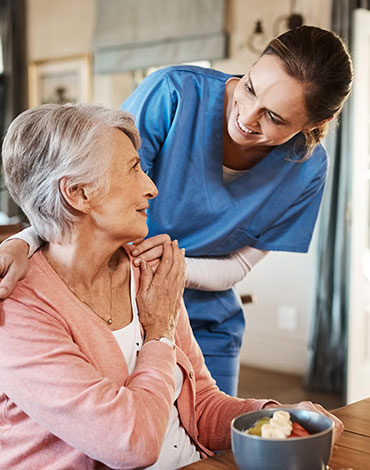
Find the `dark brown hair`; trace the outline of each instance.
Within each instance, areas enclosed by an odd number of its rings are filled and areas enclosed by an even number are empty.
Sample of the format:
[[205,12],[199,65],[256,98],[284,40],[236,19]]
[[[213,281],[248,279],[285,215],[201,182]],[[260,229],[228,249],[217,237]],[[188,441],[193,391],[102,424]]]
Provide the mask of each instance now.
[[[288,74],[300,82],[304,84],[305,102],[309,120],[312,125],[337,116],[340,112],[344,103],[350,92],[353,79],[353,72],[351,59],[347,48],[339,36],[332,32],[311,26],[301,26],[285,32],[271,41],[262,54],[270,54],[275,55],[281,59]],[[325,123],[309,131],[303,131],[306,141],[306,153],[303,160],[307,159],[311,154],[314,148],[321,140],[327,132],[328,123]]]

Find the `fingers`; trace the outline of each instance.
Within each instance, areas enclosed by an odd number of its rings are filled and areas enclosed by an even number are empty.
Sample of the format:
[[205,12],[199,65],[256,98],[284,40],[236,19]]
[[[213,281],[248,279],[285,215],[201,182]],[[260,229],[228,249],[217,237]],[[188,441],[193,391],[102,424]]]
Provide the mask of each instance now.
[[[139,266],[140,265],[140,261],[141,259],[146,261],[149,263],[160,259],[163,253],[163,245],[161,245],[150,249],[150,250],[143,253],[139,253],[139,258],[134,258],[133,262],[135,266]],[[133,253],[132,251],[131,254]]]
[[[140,242],[140,249],[147,247],[153,246],[153,244],[159,242],[164,243],[158,247],[157,245],[148,251],[142,254],[137,258],[133,260],[134,265],[140,266],[141,271],[143,266],[143,261],[152,268],[152,273],[155,273],[155,277],[157,280],[160,276],[174,280],[185,281],[185,273],[186,269],[185,260],[185,249],[179,249],[177,240],[172,242],[167,234],[162,234],[150,239],[150,243],[144,245],[145,242]],[[130,248],[132,253],[135,252],[135,249]],[[156,239],[154,243],[152,239]]]
[[[13,291],[15,287],[17,282],[25,276],[26,271],[18,266],[12,259],[8,259],[3,257],[1,261],[0,268],[0,276],[5,274],[0,283],[0,300],[3,300],[9,296]],[[26,258],[27,263],[28,265],[28,261]]]
[[334,431],[333,436],[335,442],[340,436],[344,430],[344,426],[342,422],[336,416],[329,412],[319,404],[314,403],[314,406],[317,410],[318,411],[327,416],[334,422]]
[[162,276],[167,277],[170,270],[172,266],[173,258],[173,251],[172,246],[173,242],[166,241],[163,245],[163,251],[162,258],[157,269],[155,276],[157,277]]
[[4,276],[0,284],[0,300],[7,298],[13,291],[16,285],[16,283],[26,275],[28,268],[28,260],[27,256],[28,250],[28,244],[21,240],[10,240],[0,247],[1,254],[0,255],[0,276]]
[[146,262],[147,261],[141,260],[140,265],[140,291],[145,292],[149,290],[152,280],[153,276],[152,271]]
[[[344,429],[343,423],[334,415],[329,412],[319,404],[315,404],[310,401],[302,401],[297,404],[289,405],[284,404],[283,407],[291,408],[304,409],[310,411],[315,411],[323,414],[330,418],[334,423],[333,438],[334,442],[339,438]],[[273,407],[275,406],[270,406]]]
[[185,283],[184,264],[184,251],[179,249],[177,240],[173,242],[166,240],[163,245],[163,253],[156,271],[153,275],[151,267],[144,259],[140,261],[141,278],[142,278],[137,298],[140,314],[141,321],[144,329],[146,338],[157,337],[159,333],[172,337],[175,328],[181,300]]
[[185,266],[184,249],[180,250],[178,246],[178,241],[174,240],[173,242],[166,242],[163,246],[163,254],[159,266],[157,270],[158,275],[162,275],[166,277],[174,282],[178,277],[180,275],[185,277]]
[[145,240],[142,238],[134,241],[132,245],[130,245],[130,252],[132,256],[136,257],[140,257],[133,260],[133,264],[136,266],[140,266],[140,258],[146,261],[150,264],[154,262],[156,267],[163,254],[163,247],[164,243],[171,241],[170,237],[166,234],[161,234],[156,236],[149,238]]
[[174,278],[178,278],[180,275],[185,281],[185,272],[186,268],[185,261],[185,250],[183,249],[179,249],[177,240],[175,240],[172,245],[173,255],[173,261],[172,266],[170,270],[169,275],[173,277]]
[[344,426],[342,422],[334,415],[329,412],[323,407],[319,404],[315,403],[315,404],[309,401],[305,401],[300,403],[301,407],[306,409],[309,410],[316,411],[325,415],[331,419],[334,423],[333,438],[334,442],[337,441],[337,440],[343,431],[344,430]]
[[161,234],[145,239],[139,239],[134,241],[132,246],[131,251],[132,256],[139,256],[146,252],[155,248],[157,249],[156,252],[161,251],[163,246],[165,242],[170,242],[171,240],[168,234]]
[[144,240],[144,238],[142,237],[137,239],[133,241],[132,240],[132,245],[134,245],[134,246],[139,244],[143,242]]
[[160,261],[161,260],[157,259],[156,260],[148,262],[148,264],[150,267],[153,274],[155,273],[158,267]]
[[13,291],[15,287],[18,280],[18,279],[19,278],[14,275],[12,270],[10,270],[1,281],[0,284],[0,300],[3,300],[9,296]]

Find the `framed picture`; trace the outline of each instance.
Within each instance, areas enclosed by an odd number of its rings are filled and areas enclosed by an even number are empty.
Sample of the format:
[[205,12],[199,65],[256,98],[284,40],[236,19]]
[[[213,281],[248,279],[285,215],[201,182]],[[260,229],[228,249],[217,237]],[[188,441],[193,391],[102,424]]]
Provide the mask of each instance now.
[[87,54],[86,55],[76,56],[57,59],[31,62],[29,65],[29,107],[33,107],[41,104],[50,103],[57,103],[61,104],[69,102],[87,102],[91,100],[92,79],[91,68],[91,56]]

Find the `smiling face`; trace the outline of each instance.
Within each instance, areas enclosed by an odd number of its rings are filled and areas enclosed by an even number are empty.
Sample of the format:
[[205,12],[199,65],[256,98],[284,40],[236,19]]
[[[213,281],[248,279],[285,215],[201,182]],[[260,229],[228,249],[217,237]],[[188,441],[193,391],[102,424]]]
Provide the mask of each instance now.
[[148,228],[146,223],[148,202],[158,194],[157,188],[150,178],[142,171],[140,164],[140,159],[130,139],[120,129],[110,129],[107,136],[105,149],[106,155],[102,158],[110,158],[110,164],[108,172],[108,190],[103,197],[97,198],[96,203],[92,204],[90,214],[96,229],[107,232],[112,238],[126,243],[135,239],[147,236]]
[[276,146],[286,142],[309,125],[304,99],[304,86],[285,72],[283,64],[279,58],[273,55],[263,55],[252,68],[249,74],[245,75],[237,84],[234,89],[231,103],[226,112],[227,128],[229,136],[234,143],[243,146],[250,146],[263,148]]

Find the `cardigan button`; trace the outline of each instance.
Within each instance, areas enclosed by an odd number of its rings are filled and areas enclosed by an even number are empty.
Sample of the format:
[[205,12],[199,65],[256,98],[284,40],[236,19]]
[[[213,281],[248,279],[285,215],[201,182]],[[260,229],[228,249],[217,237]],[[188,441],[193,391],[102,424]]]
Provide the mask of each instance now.
[[191,379],[195,378],[194,377],[194,374],[191,370],[189,373],[190,380]]

